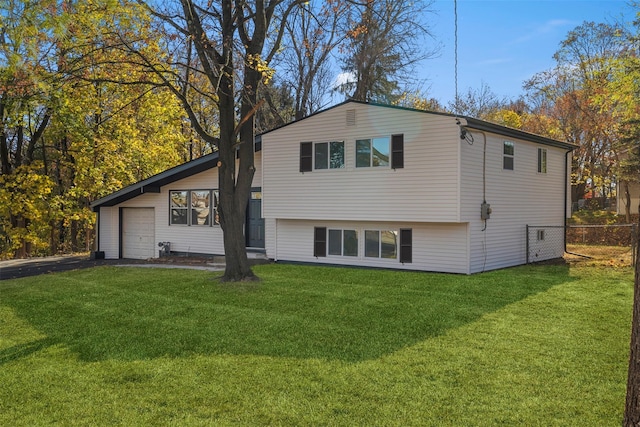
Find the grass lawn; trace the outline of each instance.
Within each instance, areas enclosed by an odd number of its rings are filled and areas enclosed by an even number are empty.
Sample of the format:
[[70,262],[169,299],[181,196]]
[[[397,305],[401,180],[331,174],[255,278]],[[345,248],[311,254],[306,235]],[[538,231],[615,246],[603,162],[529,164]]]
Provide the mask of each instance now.
[[621,424],[624,401],[632,300],[632,269],[551,265],[526,266],[470,276],[285,265],[265,265],[254,268],[263,282],[238,285],[218,284],[208,271],[104,267],[0,282],[0,425],[196,425],[489,426],[498,425],[557,426],[616,426]]

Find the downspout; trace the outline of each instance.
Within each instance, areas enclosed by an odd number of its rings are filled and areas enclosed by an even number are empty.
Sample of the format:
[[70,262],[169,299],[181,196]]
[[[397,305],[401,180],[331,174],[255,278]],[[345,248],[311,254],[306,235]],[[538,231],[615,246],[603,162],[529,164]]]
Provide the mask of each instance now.
[[568,156],[571,152],[571,149],[565,152],[564,178],[565,176],[564,197],[564,209],[563,207],[564,215],[564,228],[565,234],[564,232],[563,238],[564,242],[563,247],[564,252],[567,253],[567,237],[566,239],[568,223],[567,220],[568,211],[567,213],[568,199],[567,201],[568,193],[568,187],[570,184],[568,177]]

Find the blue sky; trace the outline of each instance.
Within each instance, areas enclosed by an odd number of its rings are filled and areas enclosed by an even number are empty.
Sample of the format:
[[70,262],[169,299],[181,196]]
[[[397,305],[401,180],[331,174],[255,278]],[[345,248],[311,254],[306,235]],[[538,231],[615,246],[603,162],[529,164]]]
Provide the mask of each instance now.
[[[635,10],[623,0],[458,0],[457,8],[458,20],[458,90],[460,94],[466,93],[470,87],[477,91],[484,82],[498,97],[516,98],[523,93],[522,83],[536,73],[552,68],[555,63],[552,57],[567,33],[585,21],[603,22],[628,21],[634,20]],[[452,101],[455,95],[454,62],[454,0],[436,0],[433,4],[434,13],[427,15],[426,19],[435,38],[432,43],[440,43],[440,52],[437,57],[426,60],[420,68],[422,78],[427,79],[424,89],[429,97],[435,98],[445,105]]]

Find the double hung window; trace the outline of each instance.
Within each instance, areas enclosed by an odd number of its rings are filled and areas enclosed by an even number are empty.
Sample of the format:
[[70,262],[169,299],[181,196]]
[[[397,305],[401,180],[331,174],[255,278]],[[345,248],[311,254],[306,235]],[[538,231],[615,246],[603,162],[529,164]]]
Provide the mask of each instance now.
[[510,141],[504,141],[503,146],[503,170],[514,170],[514,154],[515,152],[514,147],[514,143]]
[[189,204],[188,201],[188,191],[170,191],[170,225],[187,225],[188,223]]
[[546,174],[547,172],[547,150],[543,148],[538,148],[538,153],[537,172],[539,173]]

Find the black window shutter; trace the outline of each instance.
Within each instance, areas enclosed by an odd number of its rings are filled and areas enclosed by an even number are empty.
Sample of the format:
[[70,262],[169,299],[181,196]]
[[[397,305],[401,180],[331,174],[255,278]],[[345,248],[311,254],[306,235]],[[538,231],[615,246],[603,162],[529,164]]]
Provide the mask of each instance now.
[[405,263],[412,263],[412,229],[400,229],[400,262]]
[[391,140],[391,149],[392,153],[391,160],[391,165],[392,169],[404,168],[404,138],[403,134],[398,134],[396,135],[392,135]]
[[305,172],[312,171],[313,150],[313,146],[312,142],[300,142],[300,172]]
[[326,238],[327,234],[326,227],[314,227],[314,257],[326,257]]

